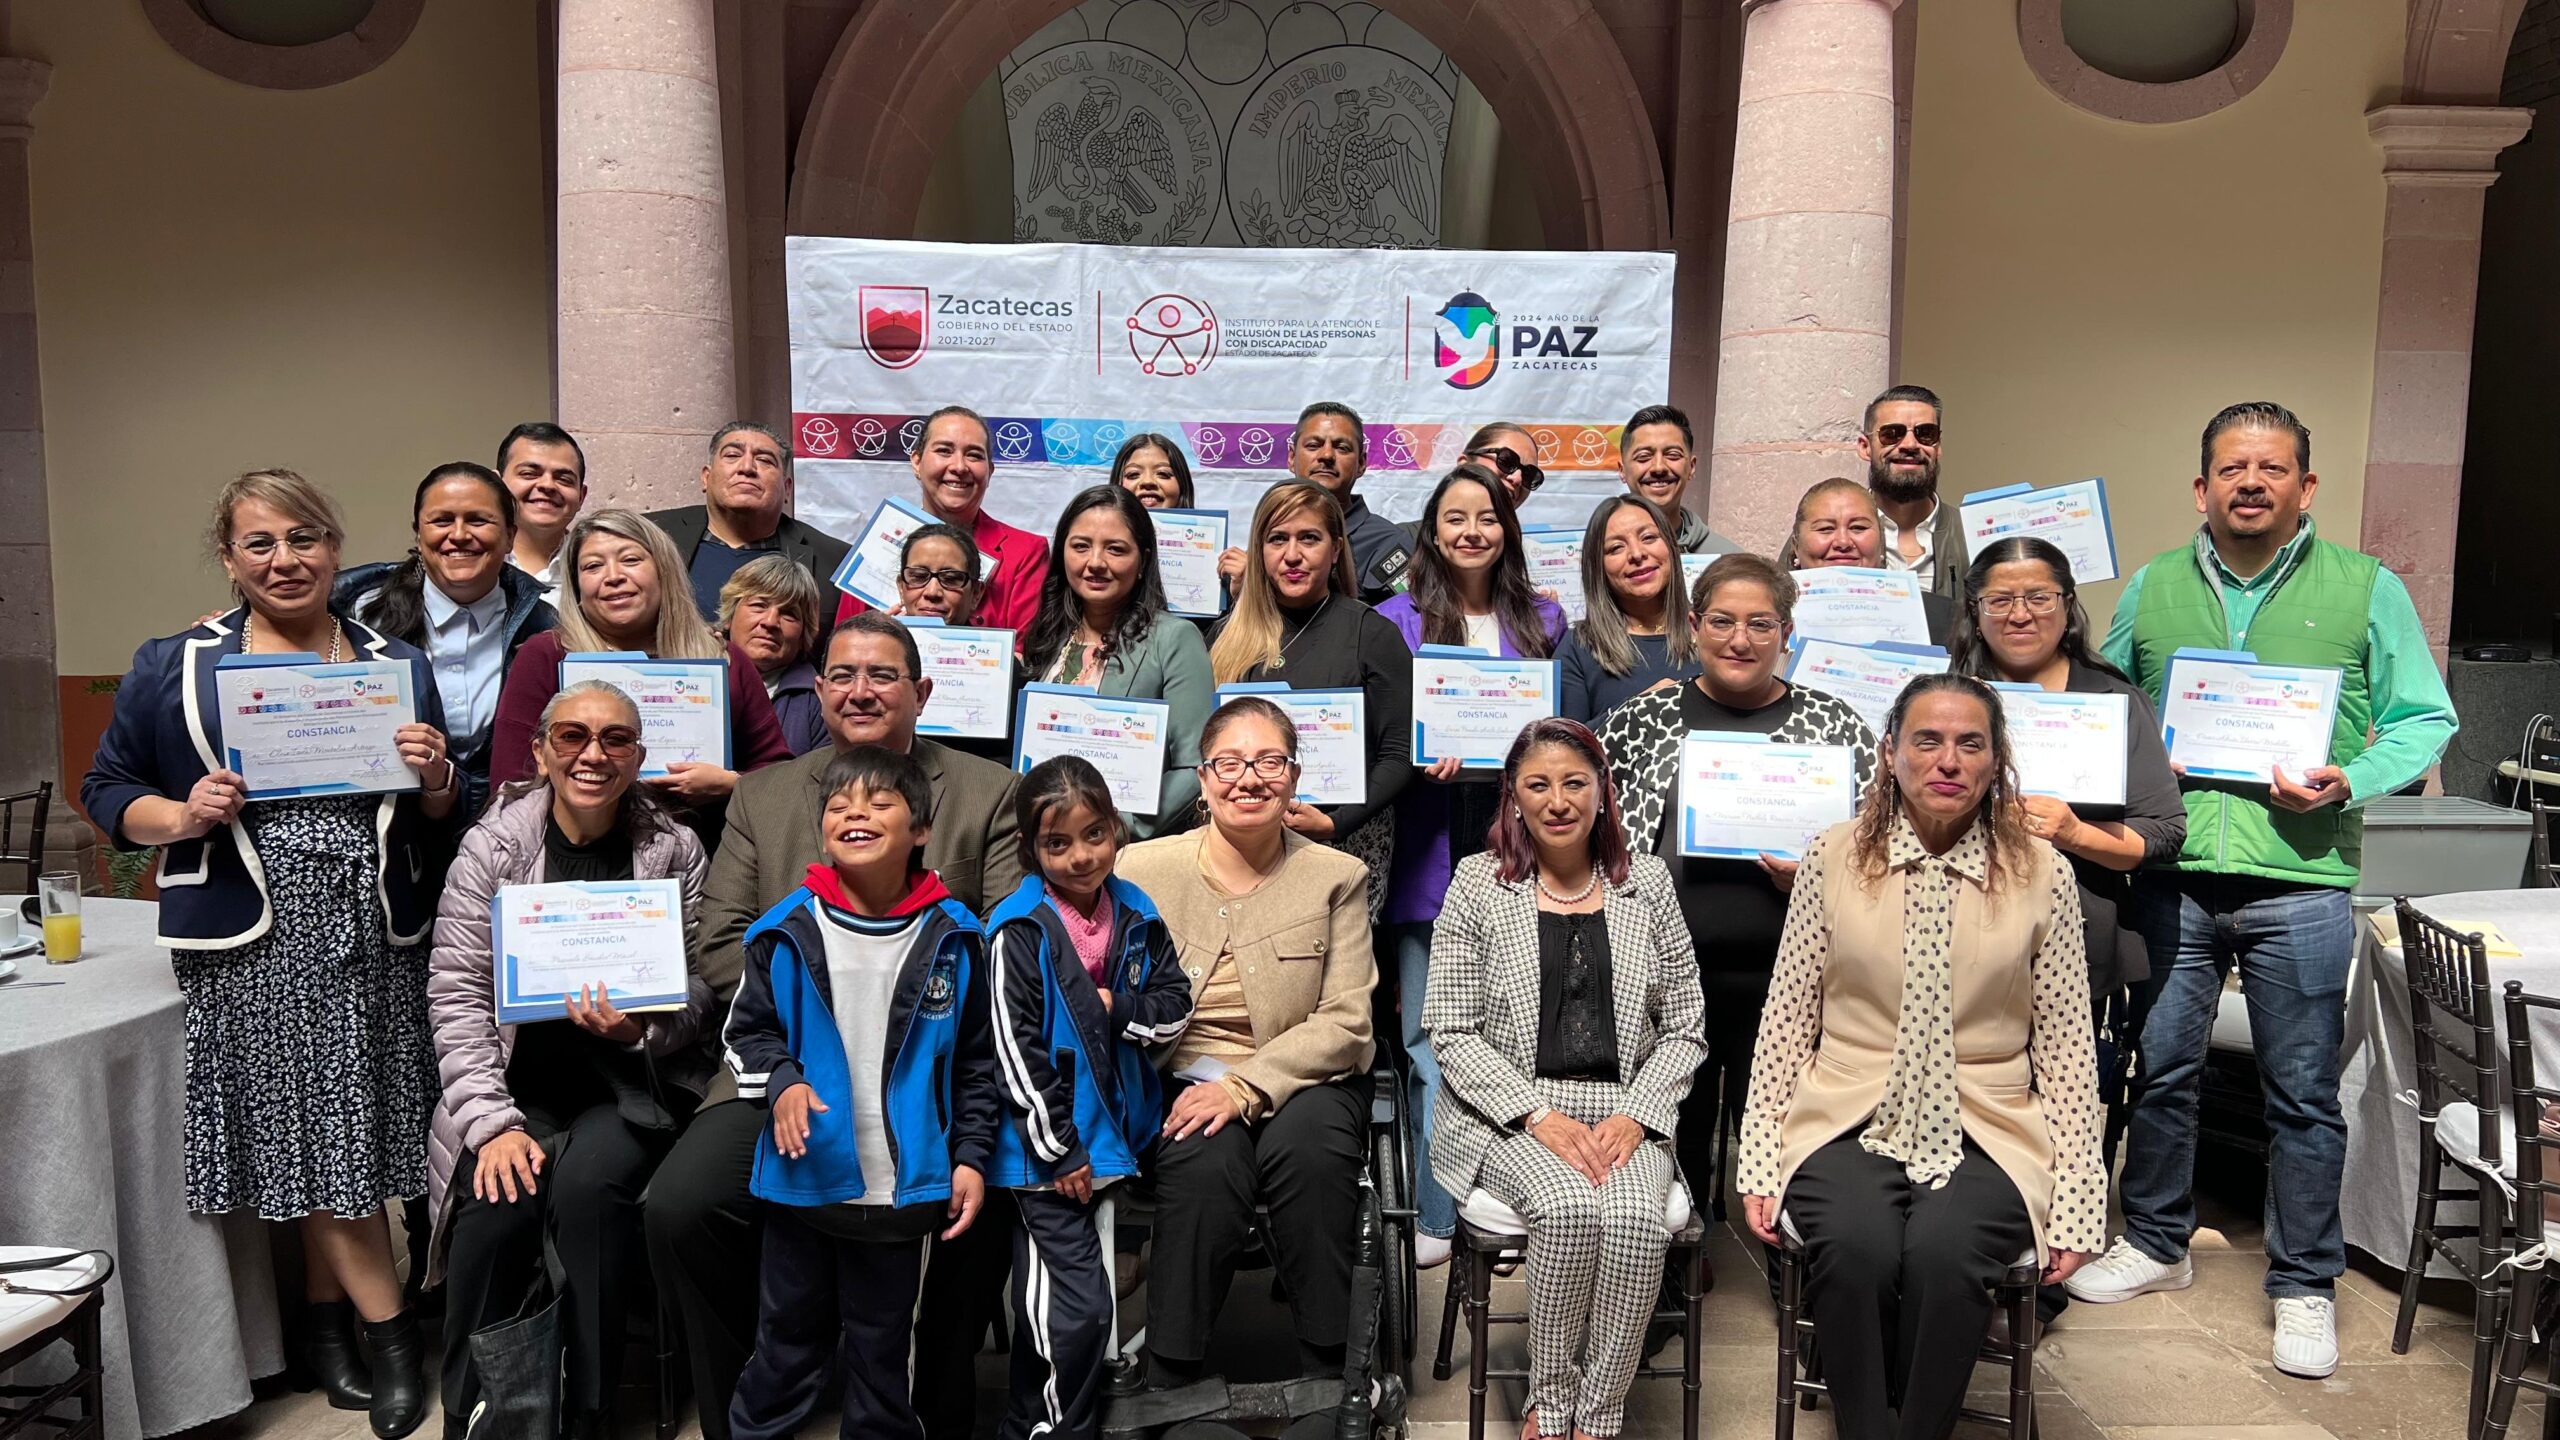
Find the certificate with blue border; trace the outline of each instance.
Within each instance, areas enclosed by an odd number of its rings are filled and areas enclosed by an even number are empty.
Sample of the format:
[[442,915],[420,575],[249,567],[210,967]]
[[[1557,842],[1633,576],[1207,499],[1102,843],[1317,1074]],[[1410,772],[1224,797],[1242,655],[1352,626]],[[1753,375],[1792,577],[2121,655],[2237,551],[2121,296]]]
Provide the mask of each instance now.
[[1519,732],[1532,721],[1556,715],[1561,671],[1554,660],[1501,658],[1461,647],[1424,645],[1413,659],[1412,750],[1416,766],[1425,766],[1445,757],[1456,757],[1464,769],[1501,769]]
[[1159,807],[1171,720],[1171,705],[1163,700],[1104,696],[1087,687],[1034,683],[1024,687],[1016,700],[1014,766],[1018,773],[1026,773],[1041,761],[1059,755],[1077,755],[1096,765],[1121,809],[1134,814],[1155,815]]
[[2260,665],[2252,653],[2181,648],[2171,656],[2163,681],[2161,721],[2169,757],[2187,778],[2268,784],[2279,766],[2297,784],[2309,769],[2330,764],[2334,722],[2344,672],[2336,667]]
[[418,790],[421,779],[398,755],[396,731],[417,721],[410,664],[403,661],[369,661],[328,664],[307,653],[224,657],[217,666],[218,733],[225,766],[245,778],[249,800]]
[[1298,738],[1299,788],[1295,798],[1303,803],[1322,806],[1363,803],[1367,794],[1366,694],[1358,688],[1294,690],[1277,682],[1240,682],[1216,688],[1215,696],[1220,705],[1240,695],[1251,694],[1273,702],[1291,719]]
[[1685,856],[1752,860],[1764,853],[1787,859],[1800,859],[1812,840],[1833,825],[1855,817],[1857,796],[1855,750],[1847,745],[1777,745],[1756,734],[1690,731],[1682,739],[1678,788],[1680,853]]
[[491,949],[497,1018],[502,1025],[566,1019],[565,1000],[586,985],[602,986],[616,1009],[628,1012],[679,1010],[687,1003],[689,983],[681,892],[676,878],[614,882],[562,882],[502,887],[491,900]]
[[896,580],[904,538],[916,528],[938,522],[917,503],[892,495],[877,506],[861,534],[831,578],[836,588],[879,610],[892,610],[900,603]]
[[623,652],[574,652],[564,656],[560,666],[560,687],[597,679],[625,692],[640,713],[646,755],[640,779],[667,777],[673,763],[700,763],[733,769],[727,659],[659,659]]
[[1965,495],[1960,503],[1960,515],[1969,557],[2002,540],[2021,537],[2045,539],[2063,551],[2077,586],[2114,579],[2119,573],[2104,480],[2096,477],[2040,489],[2020,484]]
[[1217,568],[1218,556],[1227,548],[1230,525],[1229,515],[1223,511],[1165,509],[1148,512],[1154,527],[1160,573],[1169,612],[1184,617],[1213,618],[1224,612],[1224,590]]
[[1012,712],[1016,634],[1000,628],[952,627],[934,617],[902,617],[897,618],[913,632],[925,676],[934,686],[917,717],[916,732],[934,737],[1004,739]]

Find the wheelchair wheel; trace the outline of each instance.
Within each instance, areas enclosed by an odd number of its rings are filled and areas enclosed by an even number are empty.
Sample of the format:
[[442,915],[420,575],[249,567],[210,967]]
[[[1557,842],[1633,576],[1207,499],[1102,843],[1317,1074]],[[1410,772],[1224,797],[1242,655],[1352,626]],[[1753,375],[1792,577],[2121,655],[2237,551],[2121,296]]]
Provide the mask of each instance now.
[[1417,1280],[1412,1187],[1403,1160],[1400,1126],[1373,1130],[1371,1166],[1388,1241],[1380,1275],[1379,1374],[1395,1373],[1410,1391],[1418,1318]]

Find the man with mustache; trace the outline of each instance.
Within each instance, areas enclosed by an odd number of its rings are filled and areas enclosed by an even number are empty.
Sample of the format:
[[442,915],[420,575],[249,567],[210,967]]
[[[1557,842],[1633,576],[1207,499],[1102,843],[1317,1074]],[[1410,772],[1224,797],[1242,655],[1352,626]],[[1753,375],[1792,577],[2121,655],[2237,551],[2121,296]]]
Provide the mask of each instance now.
[[[933,825],[921,860],[965,907],[983,913],[1022,881],[1011,771],[915,735],[916,719],[932,693],[911,632],[891,617],[868,611],[842,620],[829,640],[817,688],[833,743],[798,759],[743,776],[731,801],[720,853],[704,885],[700,970],[715,992],[714,1014],[726,1016],[740,980],[743,936],[752,921],[801,885],[813,864],[822,864],[820,778],[835,755],[869,743],[916,757],[931,784]],[[729,1402],[756,1335],[761,1218],[748,1186],[757,1136],[767,1122],[764,1108],[738,1098],[725,1066],[653,1182],[643,1204],[652,1268],[667,1304],[683,1323],[705,1440],[730,1440]],[[929,1440],[970,1440],[974,1397],[973,1360],[996,1308],[1009,1261],[1009,1217],[990,1209],[957,1241],[938,1247],[916,1334],[918,1404]]]
[[[719,624],[721,589],[736,572],[763,553],[782,553],[811,574],[825,594],[849,547],[847,543],[783,513],[792,487],[792,455],[788,441],[771,428],[755,422],[733,420],[714,433],[701,477],[706,504],[658,511],[647,517],[669,535],[679,555],[687,557],[691,591],[706,622]],[[824,646],[824,627],[815,642]]]
[[1958,508],[1941,504],[1938,490],[1942,405],[1933,391],[1919,385],[1896,385],[1879,394],[1867,407],[1856,448],[1871,468],[1868,481],[1884,523],[1884,559],[1888,568],[1918,572],[1924,588],[1952,599],[1961,593],[1968,555]]
[[[1287,465],[1292,478],[1314,482],[1332,494],[1344,511],[1346,534],[1362,601],[1375,605],[1404,590],[1413,553],[1413,539],[1408,529],[1374,512],[1353,489],[1366,468],[1365,428],[1358,414],[1341,402],[1317,401],[1305,407],[1292,430]],[[1231,547],[1220,554],[1217,568],[1231,588],[1239,581],[1247,560],[1247,547]]]
[[1682,554],[1724,554],[1741,550],[1739,543],[1715,533],[1686,502],[1686,491],[1698,465],[1694,429],[1685,412],[1667,403],[1640,408],[1622,427],[1620,443],[1621,476],[1630,492],[1652,502],[1679,522],[1673,545]]
[[2265,1288],[2275,1307],[2274,1365],[2292,1376],[2324,1378],[2337,1367],[2334,1288],[2345,1263],[2339,1211],[2346,1127],[2338,1092],[2345,992],[2355,938],[2349,897],[2361,862],[2361,804],[2422,779],[2456,731],[2456,716],[2404,584],[2373,557],[2320,539],[2308,513],[2317,489],[2307,427],[2280,404],[2253,402],[2226,407],[2206,425],[2194,495],[2205,522],[2193,541],[2150,560],[2126,584],[2102,653],[2161,704],[2169,658],[2182,647],[2248,651],[2267,664],[2336,666],[2344,675],[2327,763],[2291,775],[2279,766],[2266,786],[2182,779],[2188,837],[2169,868],[2136,876],[2135,915],[2151,955],[2152,977],[2137,1000],[2143,1073],[2137,1076],[2120,1189],[2126,1232],[2065,1284],[2074,1299],[2101,1304],[2191,1285],[2198,1085],[2226,969],[2239,968],[2269,1123]]

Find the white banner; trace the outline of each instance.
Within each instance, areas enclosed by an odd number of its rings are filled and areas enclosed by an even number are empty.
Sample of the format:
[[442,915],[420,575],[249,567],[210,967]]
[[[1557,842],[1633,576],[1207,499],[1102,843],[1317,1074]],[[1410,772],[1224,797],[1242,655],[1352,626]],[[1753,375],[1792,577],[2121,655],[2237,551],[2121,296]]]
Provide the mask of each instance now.
[[1523,424],[1535,438],[1550,478],[1523,510],[1524,523],[1582,524],[1595,501],[1622,488],[1616,472],[1618,429],[1633,411],[1667,396],[1674,257],[1661,253],[1182,249],[1072,245],[1000,246],[792,236],[788,263],[798,515],[838,537],[855,537],[883,497],[916,492],[907,458],[930,410],[967,404],[991,420],[996,475],[986,505],[999,520],[1046,534],[1067,497],[1098,482],[1125,436],[1154,430],[1182,440],[1193,468],[1199,508],[1230,511],[1241,525],[1268,484],[1285,471],[1289,427],[1307,402],[1339,400],[1363,415],[1370,465],[1358,491],[1388,519],[1411,520],[1475,427],[1496,419]]

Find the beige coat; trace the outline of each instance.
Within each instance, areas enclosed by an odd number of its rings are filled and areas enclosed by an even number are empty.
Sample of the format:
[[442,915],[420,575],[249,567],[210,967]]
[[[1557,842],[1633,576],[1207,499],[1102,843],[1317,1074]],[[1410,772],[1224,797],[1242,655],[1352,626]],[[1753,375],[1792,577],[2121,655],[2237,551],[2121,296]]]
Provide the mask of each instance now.
[[1232,901],[1212,888],[1201,870],[1200,852],[1206,829],[1140,843],[1121,852],[1116,874],[1143,890],[1158,908],[1197,999],[1220,952],[1233,950],[1258,1053],[1230,1070],[1277,1108],[1298,1091],[1367,1070],[1375,1053],[1370,1006],[1378,975],[1370,941],[1365,866],[1355,858],[1292,833],[1287,836],[1281,869],[1252,894]]
[[[1965,1135],[2002,1169],[2024,1198],[2041,1250],[2100,1251],[2105,1243],[2105,1178],[2082,920],[2068,862],[2044,841],[2031,841],[2030,874],[2011,880],[1996,902],[1987,890],[1987,853],[1978,829],[1968,833],[1946,857],[1959,876],[1952,953],[1957,1102]],[[1851,822],[1834,826],[1815,843],[1798,874],[1755,1052],[1737,1178],[1741,1193],[1780,1196],[1802,1162],[1823,1145],[1864,1128],[1887,1090],[1903,995],[1905,869],[1923,853],[1907,822],[1896,824],[1885,874],[1870,891],[1855,876]]]

